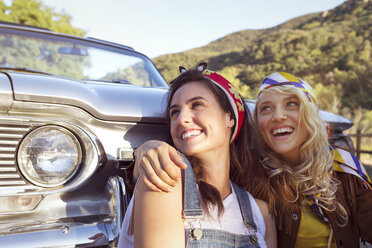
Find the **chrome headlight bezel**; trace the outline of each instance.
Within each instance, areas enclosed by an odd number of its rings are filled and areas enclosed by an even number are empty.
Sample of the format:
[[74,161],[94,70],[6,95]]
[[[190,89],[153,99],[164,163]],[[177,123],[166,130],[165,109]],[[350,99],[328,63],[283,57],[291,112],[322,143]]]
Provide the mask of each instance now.
[[[46,188],[51,188],[60,186],[68,182],[72,178],[74,177],[79,169],[82,162],[82,158],[83,156],[82,152],[82,148],[78,138],[72,132],[65,128],[61,126],[53,125],[46,125],[34,129],[26,135],[20,143],[17,153],[17,161],[18,167],[23,176],[30,182],[35,185]],[[32,142],[32,138],[36,138],[38,134],[46,133],[51,131],[60,132],[61,135],[65,135],[75,146],[74,148],[77,154],[76,162],[68,172],[62,179],[52,183],[49,183],[38,179],[32,176],[24,163],[24,159],[22,157],[27,145],[28,145]]]

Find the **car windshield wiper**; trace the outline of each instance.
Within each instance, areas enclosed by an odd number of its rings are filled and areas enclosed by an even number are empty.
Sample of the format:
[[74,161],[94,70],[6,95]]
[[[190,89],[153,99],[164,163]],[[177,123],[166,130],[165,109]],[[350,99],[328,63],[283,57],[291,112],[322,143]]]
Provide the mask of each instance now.
[[19,71],[35,73],[43,74],[48,75],[52,75],[54,74],[45,72],[35,69],[24,67],[20,67],[4,66],[0,66],[0,70],[10,70]]
[[122,84],[126,84],[131,85],[131,83],[129,81],[121,79],[105,80],[88,79],[87,80],[86,78],[81,80],[86,81],[101,82],[115,83]]

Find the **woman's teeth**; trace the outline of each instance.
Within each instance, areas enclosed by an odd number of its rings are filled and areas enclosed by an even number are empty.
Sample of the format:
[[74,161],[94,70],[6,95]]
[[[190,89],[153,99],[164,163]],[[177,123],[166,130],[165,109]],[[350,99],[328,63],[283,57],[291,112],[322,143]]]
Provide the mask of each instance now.
[[183,133],[181,137],[182,139],[183,140],[190,137],[199,135],[201,132],[200,130],[194,130],[192,131],[188,131],[190,132]]
[[275,136],[279,136],[289,134],[293,132],[294,130],[293,128],[287,127],[285,128],[281,128],[273,130],[272,134]]

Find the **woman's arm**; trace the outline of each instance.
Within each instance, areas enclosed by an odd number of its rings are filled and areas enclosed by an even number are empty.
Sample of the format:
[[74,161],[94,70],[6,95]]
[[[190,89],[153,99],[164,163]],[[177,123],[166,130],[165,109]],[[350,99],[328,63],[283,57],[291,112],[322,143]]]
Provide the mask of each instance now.
[[276,226],[274,217],[270,214],[268,208],[268,204],[264,201],[257,199],[255,199],[258,206],[260,210],[264,220],[266,228],[265,239],[265,241],[267,245],[267,247],[272,248],[276,248],[277,246],[277,237]]
[[186,169],[186,165],[173,147],[164,142],[156,140],[151,140],[144,143],[135,150],[135,163],[133,171],[131,183],[134,185],[139,175],[143,175],[144,183],[151,189],[155,191],[164,191],[166,192],[171,191],[172,188],[180,179],[177,173],[178,168]]
[[[182,182],[176,185],[171,192],[160,192],[154,191],[147,186],[144,180],[144,177],[141,176],[138,181],[135,194],[134,211],[134,243],[136,248],[147,248],[180,247],[185,248],[185,234],[182,216]],[[178,170],[178,175],[181,175],[179,168]]]

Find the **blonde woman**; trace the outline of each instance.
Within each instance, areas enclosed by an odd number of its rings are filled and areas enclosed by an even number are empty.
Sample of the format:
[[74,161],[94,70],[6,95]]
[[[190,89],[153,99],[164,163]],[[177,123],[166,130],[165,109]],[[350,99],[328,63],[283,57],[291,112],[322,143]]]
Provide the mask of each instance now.
[[261,163],[266,174],[261,177],[256,177],[255,182],[247,187],[269,202],[270,209],[276,216],[279,247],[359,247],[359,238],[372,242],[372,194],[370,181],[362,165],[353,155],[344,150],[330,148],[324,123],[318,113],[318,106],[316,97],[310,86],[304,81],[288,73],[280,72],[268,76],[263,82],[258,94],[254,115],[254,123],[259,132],[261,142],[259,149],[262,158]]
[[[254,178],[246,183],[245,188],[256,197],[269,202],[269,211],[275,215],[278,240],[278,247],[288,248],[297,247],[301,248],[310,247],[358,247],[361,239],[372,243],[372,198],[371,181],[360,162],[350,153],[345,150],[329,147],[325,125],[319,116],[317,98],[309,85],[304,81],[288,73],[278,72],[266,77],[260,88],[254,112],[254,125],[256,129],[256,146],[260,154]],[[137,157],[147,159],[150,163],[139,163],[134,170],[134,176],[141,173],[152,176],[148,184],[156,190],[166,190],[171,187],[176,178],[171,172],[176,166],[184,168],[183,164],[163,142],[151,141],[146,143],[139,149]],[[156,146],[158,151],[153,152]]]

